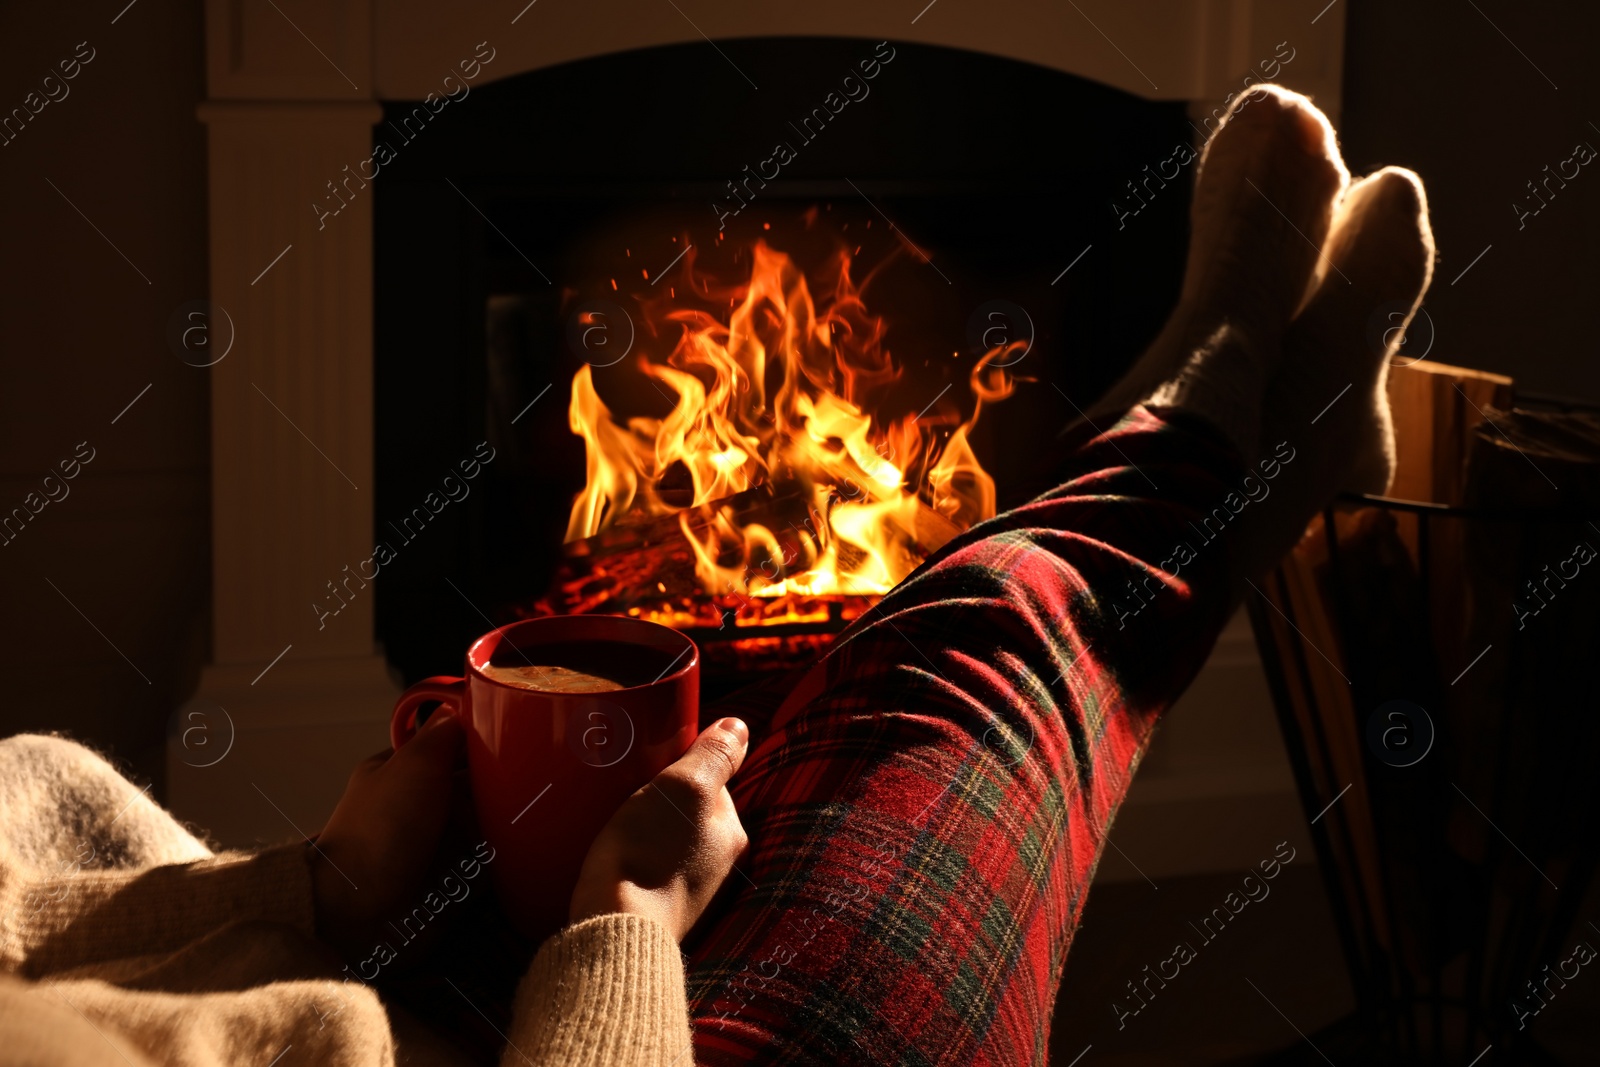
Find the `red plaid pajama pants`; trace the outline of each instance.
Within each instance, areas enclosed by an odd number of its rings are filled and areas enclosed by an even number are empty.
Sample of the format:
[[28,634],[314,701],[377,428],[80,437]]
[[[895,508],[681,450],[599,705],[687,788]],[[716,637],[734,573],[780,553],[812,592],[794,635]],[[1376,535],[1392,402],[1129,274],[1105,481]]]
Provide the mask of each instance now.
[[[859,622],[802,678],[712,708],[709,717],[738,713],[752,724],[752,752],[730,788],[752,841],[729,894],[686,945],[697,1059],[702,1063],[1044,1064],[1058,980],[1107,831],[1158,717],[1197,673],[1228,614],[1226,544],[1200,539],[1189,523],[1210,512],[1244,474],[1236,453],[1213,429],[1139,409],[1070,453],[1058,488],[975,527],[946,546]],[[1174,545],[1199,541],[1194,557],[1175,567]]]

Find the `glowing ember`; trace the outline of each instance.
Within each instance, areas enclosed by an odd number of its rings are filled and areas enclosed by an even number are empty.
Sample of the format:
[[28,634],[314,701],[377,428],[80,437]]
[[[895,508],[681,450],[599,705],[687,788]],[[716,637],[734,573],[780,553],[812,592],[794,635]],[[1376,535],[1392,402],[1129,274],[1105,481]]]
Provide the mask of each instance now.
[[[643,306],[646,336],[677,336],[664,362],[641,356],[639,368],[676,401],[665,418],[635,417],[620,424],[595,390],[591,367],[585,365],[573,379],[568,422],[587,445],[587,485],[572,504],[567,541],[590,539],[613,526],[673,517],[694,557],[694,574],[705,593],[769,598],[883,594],[907,576],[928,553],[995,510],[993,482],[972,451],[968,436],[984,403],[1008,396],[1014,383],[998,366],[1020,342],[985,353],[970,375],[976,401],[971,417],[911,413],[885,423],[874,414],[901,373],[883,344],[884,322],[866,311],[842,250],[830,265],[831,289],[814,301],[803,274],[785,254],[757,242],[748,283],[725,289],[695,270],[693,250],[684,258],[679,288],[712,306],[728,307],[727,318],[674,306],[668,293]],[[775,613],[792,619],[796,605]]]

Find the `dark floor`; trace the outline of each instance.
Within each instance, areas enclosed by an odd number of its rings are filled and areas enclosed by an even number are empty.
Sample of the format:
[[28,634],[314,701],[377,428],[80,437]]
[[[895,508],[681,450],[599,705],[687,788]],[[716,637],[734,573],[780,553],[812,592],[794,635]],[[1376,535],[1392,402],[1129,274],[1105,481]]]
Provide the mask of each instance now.
[[[1052,1035],[1052,1064],[1066,1067],[1090,1045],[1080,1067],[1142,1067],[1219,1064],[1286,1046],[1299,1039],[1295,1027],[1309,1033],[1347,1013],[1353,1005],[1319,875],[1303,848],[1269,885],[1270,895],[1249,904],[1209,943],[1191,927],[1239,889],[1245,873],[1167,878],[1155,887],[1144,881],[1097,885],[1092,892],[1066,970]],[[1156,993],[1139,1013],[1119,1019],[1113,1003],[1131,1009],[1140,1006],[1127,989],[1128,981],[1143,981],[1147,964],[1154,974],[1179,941],[1191,945],[1195,956]]]
[[[1304,849],[1272,883],[1269,897],[1247,905],[1219,936],[1206,943],[1191,926],[1239,887],[1244,873],[1174,878],[1095,885],[1069,959],[1054,1019],[1051,1062],[1054,1067],[1186,1067],[1231,1064],[1304,1043],[1303,1037],[1346,1014],[1354,1006],[1319,872]],[[1583,974],[1550,1003],[1534,1025],[1535,1034],[1563,1064],[1600,1064],[1600,974]],[[1195,956],[1158,992],[1138,1014],[1119,1019],[1113,1004],[1138,1007],[1126,985],[1171,956],[1179,940],[1194,946]],[[1600,891],[1591,891],[1572,938],[1600,948],[1600,933],[1586,924],[1590,918],[1600,927]]]

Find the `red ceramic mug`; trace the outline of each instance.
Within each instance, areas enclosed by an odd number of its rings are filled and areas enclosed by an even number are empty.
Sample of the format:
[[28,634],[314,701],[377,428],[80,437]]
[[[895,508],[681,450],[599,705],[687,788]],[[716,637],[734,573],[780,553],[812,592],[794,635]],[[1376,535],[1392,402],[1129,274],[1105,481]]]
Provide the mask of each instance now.
[[[691,639],[665,626],[632,618],[594,615],[531,619],[503,626],[477,639],[466,653],[466,677],[434,676],[412,685],[396,702],[391,721],[391,741],[396,750],[415,735],[417,708],[435,700],[443,705],[434,712],[457,715],[466,727],[471,786],[481,830],[497,855],[490,865],[502,906],[521,932],[538,940],[564,926],[581,864],[593,839],[623,801],[687,751],[698,732],[700,653]],[[627,688],[594,693],[544,691],[511,685],[483,673],[489,667],[565,665],[575,648],[608,662],[602,669],[582,668],[614,678]]]

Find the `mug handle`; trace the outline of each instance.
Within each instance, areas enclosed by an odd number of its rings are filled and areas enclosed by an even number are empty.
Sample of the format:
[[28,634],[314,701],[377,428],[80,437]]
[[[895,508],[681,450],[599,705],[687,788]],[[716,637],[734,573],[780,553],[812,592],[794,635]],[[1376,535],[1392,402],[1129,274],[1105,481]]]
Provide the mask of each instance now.
[[391,719],[391,745],[396,751],[417,733],[416,711],[421,704],[432,701],[442,703],[434,713],[460,713],[465,695],[465,678],[451,676],[434,676],[422,680],[408,688],[396,702]]

